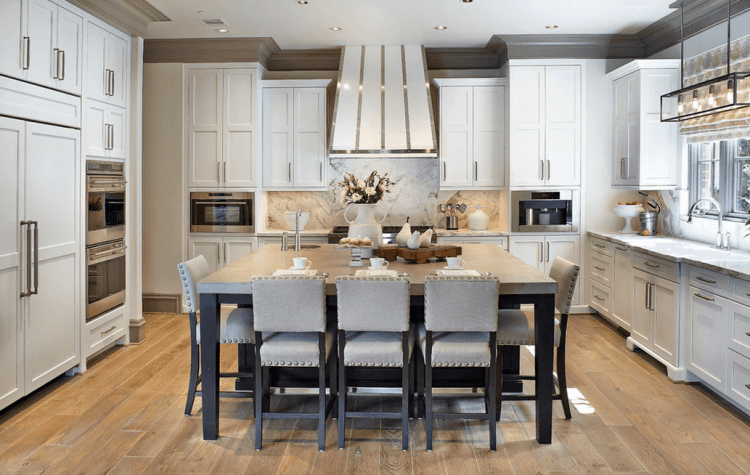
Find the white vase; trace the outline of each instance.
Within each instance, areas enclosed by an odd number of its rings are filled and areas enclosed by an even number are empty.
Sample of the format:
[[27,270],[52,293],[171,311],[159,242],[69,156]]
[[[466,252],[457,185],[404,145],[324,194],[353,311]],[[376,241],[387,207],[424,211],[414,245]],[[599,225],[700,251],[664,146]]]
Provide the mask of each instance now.
[[[386,219],[387,212],[380,221],[376,220],[373,213],[374,204],[353,204],[345,209],[344,218],[349,225],[348,237],[353,238],[361,238],[368,237],[373,242],[373,246],[376,247],[383,244],[382,230],[381,223]],[[351,222],[347,216],[348,212],[352,208],[357,210],[357,217]]]

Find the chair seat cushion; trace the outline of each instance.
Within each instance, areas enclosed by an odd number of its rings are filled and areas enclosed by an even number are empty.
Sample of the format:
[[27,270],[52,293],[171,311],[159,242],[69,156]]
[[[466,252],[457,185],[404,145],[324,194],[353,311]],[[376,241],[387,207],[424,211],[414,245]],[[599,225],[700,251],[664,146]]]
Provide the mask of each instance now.
[[[498,345],[505,346],[528,345],[535,345],[534,324],[534,313],[533,309],[523,310],[502,310],[498,311],[498,322],[497,339]],[[559,346],[561,334],[559,319],[555,318],[554,337],[554,346]]]
[[[263,332],[263,342],[260,349],[262,366],[319,367],[318,332]],[[325,335],[325,341],[326,361],[332,350],[337,326],[333,323],[328,325]]]
[[[403,356],[402,333],[394,332],[358,331],[360,332],[346,332],[346,341],[344,349],[345,366],[399,367],[403,367]],[[413,350],[416,334],[414,326],[412,324],[409,336],[408,353],[409,357]]]
[[[432,367],[466,367],[489,366],[491,358],[488,332],[433,332],[432,361]],[[418,326],[419,345],[424,355],[426,355],[426,329],[423,323]]]
[[[219,342],[224,344],[233,343],[254,343],[254,333],[253,308],[233,308],[221,307],[221,317]],[[200,344],[201,340],[200,326],[200,322],[196,325],[197,337],[197,343]]]

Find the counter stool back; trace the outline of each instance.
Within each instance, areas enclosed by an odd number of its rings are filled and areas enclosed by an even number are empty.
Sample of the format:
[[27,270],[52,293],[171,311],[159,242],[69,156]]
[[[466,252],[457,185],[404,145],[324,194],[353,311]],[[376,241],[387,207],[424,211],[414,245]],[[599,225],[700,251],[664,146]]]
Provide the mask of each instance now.
[[[200,325],[197,318],[197,313],[199,309],[199,296],[196,290],[195,283],[209,275],[210,271],[206,259],[200,255],[190,260],[177,265],[190,322],[191,345],[191,366],[188,393],[185,411],[185,415],[190,415],[194,401],[195,396],[202,396],[201,392],[196,389],[201,380],[199,372],[200,366]],[[253,312],[252,308],[238,308],[231,310],[222,310],[220,317],[220,343],[227,344],[254,344]],[[230,391],[220,393],[220,397],[253,398],[253,391]],[[219,378],[252,378],[254,373],[220,373]]]
[[[290,419],[318,419],[318,445],[321,452],[325,447],[325,421],[336,399],[336,354],[332,351],[335,341],[335,314],[328,318],[326,305],[325,288],[326,276],[290,277],[255,276],[251,278],[255,319],[255,371],[258,376],[255,381],[255,392],[262,395],[255,407],[256,421],[256,450],[261,450],[263,418]],[[279,413],[270,412],[269,378],[267,368],[280,366],[291,367],[317,367],[319,379],[318,393],[319,405],[317,412],[293,413],[289,412]],[[330,357],[331,375],[331,397],[326,405],[326,364]]]
[[[496,379],[496,357],[497,349],[496,338],[499,291],[499,281],[498,277],[484,276],[479,277],[453,276],[447,277],[427,276],[425,280],[425,323],[419,327],[419,342],[424,356],[425,372],[425,418],[427,451],[432,450],[432,431],[433,419],[452,419],[459,418],[488,420],[490,449],[496,451],[496,419],[495,415]],[[485,413],[433,413],[433,367],[486,367],[485,390]]]
[[[407,450],[409,434],[408,422],[412,412],[413,346],[416,337],[410,323],[409,278],[383,276],[361,277],[340,276],[336,278],[338,307],[338,312],[339,398],[338,431],[339,448],[343,450],[345,442],[345,421],[346,417],[365,418],[402,418],[402,450]],[[346,411],[346,366],[369,367],[402,367],[402,412],[362,412]]]

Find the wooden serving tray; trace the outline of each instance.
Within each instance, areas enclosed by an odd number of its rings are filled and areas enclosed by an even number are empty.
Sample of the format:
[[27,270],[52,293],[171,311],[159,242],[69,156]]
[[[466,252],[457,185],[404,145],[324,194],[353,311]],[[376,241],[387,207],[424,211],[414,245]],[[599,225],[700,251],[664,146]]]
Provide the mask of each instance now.
[[378,248],[373,250],[373,255],[377,257],[381,257],[390,262],[395,261],[399,256],[408,261],[414,261],[418,264],[426,263],[428,258],[437,258],[456,257],[462,254],[462,250],[461,246],[453,245],[431,245],[428,247],[416,249],[402,248],[395,244],[380,245]]

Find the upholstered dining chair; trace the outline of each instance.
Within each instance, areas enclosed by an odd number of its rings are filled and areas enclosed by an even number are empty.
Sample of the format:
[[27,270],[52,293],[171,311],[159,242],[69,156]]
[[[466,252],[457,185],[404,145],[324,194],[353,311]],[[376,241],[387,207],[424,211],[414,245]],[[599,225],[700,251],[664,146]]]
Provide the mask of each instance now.
[[[291,419],[318,419],[318,447],[321,452],[325,449],[325,426],[327,417],[336,400],[336,353],[332,351],[336,340],[335,309],[331,310],[332,315],[328,319],[325,292],[326,276],[253,276],[251,280],[255,321],[255,393],[259,395],[255,406],[256,450],[262,450],[262,418]],[[317,367],[319,380],[318,393],[319,404],[317,412],[294,413],[290,412],[278,413],[270,411],[268,371],[269,367]],[[331,369],[331,396],[326,404],[326,367]]]
[[[416,336],[414,327],[410,324],[409,278],[381,276],[361,277],[340,276],[336,278],[338,309],[339,394],[338,431],[339,450],[345,446],[345,417],[370,418],[400,418],[402,422],[402,450],[408,450],[409,431],[408,422],[413,410],[412,404],[413,390],[412,384],[414,369],[412,354]],[[346,411],[347,396],[346,367],[400,367],[402,374],[402,403],[401,412]]]
[[[561,314],[559,319],[555,317],[554,342],[557,352],[556,360],[557,368],[557,373],[554,379],[559,391],[553,395],[553,400],[561,400],[566,420],[570,419],[571,415],[567,390],[567,382],[565,366],[566,333],[569,313],[572,305],[572,300],[579,274],[580,267],[561,257],[556,257],[551,266],[549,276],[558,282],[558,290],[555,296],[555,307]],[[534,309],[498,310],[498,321],[497,340],[498,346],[535,346],[534,315]],[[500,387],[504,380],[534,380],[536,375],[501,375]],[[505,396],[505,400],[535,400],[535,395],[510,394]],[[502,394],[498,399],[497,418],[500,418]],[[498,365],[502,366],[502,351],[499,351]]]
[[[196,395],[201,396],[201,391],[197,391],[197,385],[201,383],[200,368],[200,324],[196,315],[200,309],[199,296],[196,290],[196,282],[209,275],[210,271],[206,259],[200,255],[177,266],[189,316],[191,339],[191,365],[187,400],[185,410],[185,415],[190,415]],[[254,344],[253,308],[222,308],[220,318],[220,329],[219,342],[225,344]],[[253,398],[253,391],[219,392],[222,397]],[[241,373],[220,373],[219,378],[253,378],[253,373]]]
[[[495,415],[496,379],[496,356],[497,350],[496,337],[499,290],[499,278],[490,276],[427,276],[425,280],[424,299],[424,324],[420,324],[418,331],[419,344],[424,358],[425,384],[425,411],[426,449],[432,451],[432,433],[433,419],[454,419],[459,418],[488,420],[490,449],[496,451],[496,419]],[[433,413],[433,371],[447,367],[484,367],[486,376],[484,398],[486,408],[484,413]]]

